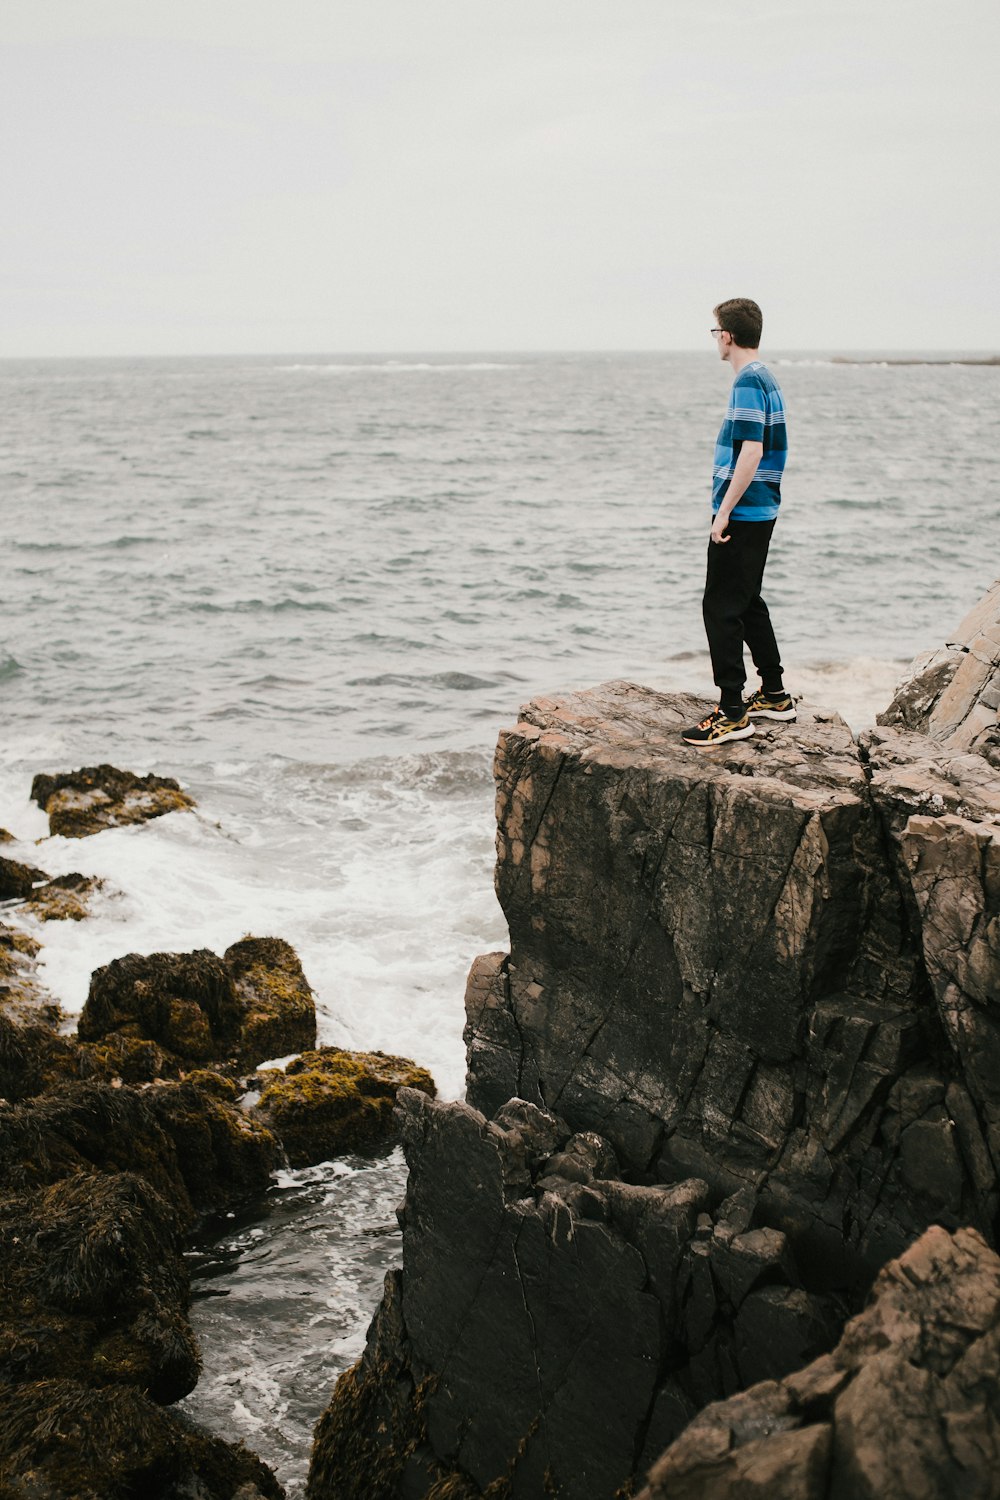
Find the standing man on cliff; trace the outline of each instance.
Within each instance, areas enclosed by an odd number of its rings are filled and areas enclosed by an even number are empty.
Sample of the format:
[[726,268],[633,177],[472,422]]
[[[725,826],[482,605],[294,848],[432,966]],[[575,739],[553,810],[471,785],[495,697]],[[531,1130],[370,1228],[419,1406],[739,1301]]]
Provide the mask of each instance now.
[[[763,313],[752,299],[736,298],[721,302],[714,310],[716,340],[720,359],[731,366],[735,376],[726,415],[716,442],[713,475],[713,517],[702,611],[720,703],[703,721],[682,733],[683,742],[705,748],[752,735],[757,718],[795,720],[795,704],[784,688],[780,656],[761,586],[771,536],[780,506],[780,486],[787,448],[785,413],[781,390],[772,372],[758,359]],[[745,641],[761,679],[761,688],[743,702]]]

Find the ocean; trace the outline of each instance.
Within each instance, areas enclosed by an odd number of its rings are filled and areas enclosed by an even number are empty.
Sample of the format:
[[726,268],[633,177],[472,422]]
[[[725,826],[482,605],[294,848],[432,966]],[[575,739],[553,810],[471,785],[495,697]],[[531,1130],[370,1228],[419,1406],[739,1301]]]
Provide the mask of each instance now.
[[[443,1098],[463,1093],[462,996],[470,959],[507,941],[493,886],[493,743],[530,696],[619,677],[714,698],[700,618],[712,445],[732,378],[712,349],[703,354],[513,354],[0,361],[0,471],[5,514],[0,611],[0,823],[19,840],[8,852],[57,874],[77,870],[106,880],[89,921],[36,927],[13,906],[2,913],[44,941],[43,978],[71,1015],[83,1006],[92,969],[124,953],[224,947],[247,933],[284,937],[296,947],[317,997],[322,1042],[406,1054],[431,1069]],[[789,406],[790,460],[765,584],[792,691],[839,709],[856,728],[871,722],[914,653],[940,643],[993,579],[1000,496],[992,471],[1000,425],[997,367],[839,363],[822,354],[769,356]],[[185,1407],[227,1437],[244,1437],[300,1495],[311,1429],[339,1372],[356,1359],[387,1268],[399,1257],[394,1215],[406,1174],[397,1152],[278,1175],[269,1198],[192,1250],[205,1375]],[[80,841],[52,839],[28,796],[32,774],[99,762],[175,776],[198,798],[198,811]]]

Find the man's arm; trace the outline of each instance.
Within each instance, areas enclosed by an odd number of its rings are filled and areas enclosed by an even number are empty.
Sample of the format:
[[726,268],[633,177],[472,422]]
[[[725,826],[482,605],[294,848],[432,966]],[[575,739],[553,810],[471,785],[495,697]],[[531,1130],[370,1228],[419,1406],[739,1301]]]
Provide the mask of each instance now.
[[763,443],[759,441],[743,441],[727,491],[714,518],[711,533],[711,540],[716,543],[727,543],[731,538],[725,533],[731,513],[745,493],[757,472],[763,453]]

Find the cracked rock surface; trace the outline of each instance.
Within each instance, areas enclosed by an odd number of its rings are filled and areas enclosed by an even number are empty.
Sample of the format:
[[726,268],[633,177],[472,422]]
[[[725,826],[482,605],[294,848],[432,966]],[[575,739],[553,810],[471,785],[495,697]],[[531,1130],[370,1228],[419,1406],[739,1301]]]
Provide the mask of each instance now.
[[510,928],[510,950],[475,959],[466,991],[467,1104],[400,1095],[410,1176],[402,1217],[404,1269],[390,1276],[362,1361],[342,1379],[316,1434],[310,1500],[489,1500],[550,1495],[604,1500],[635,1493],[651,1469],[646,1500],[767,1495],[769,1500],[847,1500],[856,1496],[1000,1496],[997,1218],[1000,1207],[1000,584],[996,584],[942,652],[920,659],[879,724],[856,740],[839,715],[800,703],[797,723],[758,724],[754,737],[707,753],[681,744],[678,732],[701,713],[701,702],[621,682],[531,702],[497,744],[497,891]]

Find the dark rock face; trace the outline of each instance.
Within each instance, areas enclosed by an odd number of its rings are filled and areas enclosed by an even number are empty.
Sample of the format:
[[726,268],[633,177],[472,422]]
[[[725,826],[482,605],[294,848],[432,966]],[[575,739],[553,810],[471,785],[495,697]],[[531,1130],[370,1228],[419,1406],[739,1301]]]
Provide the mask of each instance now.
[[[713,1220],[705,1182],[643,1187],[621,1181],[609,1144],[593,1133],[571,1133],[566,1123],[524,1101],[511,1100],[490,1123],[465,1104],[440,1105],[409,1091],[400,1097],[410,1178],[403,1217],[405,1273],[400,1306],[383,1309],[366,1354],[369,1391],[355,1377],[342,1395],[383,1414],[394,1407],[409,1434],[404,1453],[391,1428],[381,1441],[366,1425],[364,1463],[379,1480],[363,1476],[352,1444],[318,1442],[309,1493],[328,1496],[424,1495],[421,1483],[444,1472],[478,1492],[498,1483],[511,1497],[612,1495],[637,1465],[645,1467],[715,1391],[788,1372],[829,1344],[838,1325],[834,1304],[803,1290],[786,1236],[774,1230],[746,1231],[743,1206],[732,1203]],[[395,1353],[385,1348],[387,1322],[406,1332]],[[405,1417],[398,1412],[400,1385],[411,1394]]]
[[197,804],[173,779],[149,775],[143,777],[103,764],[55,776],[39,774],[32,780],[31,797],[48,815],[51,835],[83,837],[106,828],[144,822],[172,811],[190,809]]
[[[719,1199],[745,1188],[756,1198],[756,1222],[780,1228],[809,1256],[816,1286],[849,1287],[873,1272],[940,1213],[992,1233],[995,1183],[940,1125],[946,1091],[968,1087],[928,982],[915,906],[901,886],[884,816],[849,730],[833,716],[801,711],[798,725],[778,727],[712,756],[683,748],[676,735],[695,705],[628,686],[614,686],[533,705],[498,747],[498,889],[511,929],[511,953],[477,961],[468,993],[469,1102],[491,1114],[513,1091],[609,1138],[627,1170],[664,1182],[697,1174]],[[935,1186],[925,1180],[920,1140],[935,1143]]]
[[878,1276],[868,1308],[848,1324],[835,1350],[787,1378],[761,1384],[700,1414],[653,1468],[639,1500],[735,1500],[757,1495],[774,1500],[822,1500],[842,1496],[908,1500],[917,1495],[953,1500],[1000,1494],[1000,1472],[996,1457],[1000,1444],[1000,1261],[974,1231],[933,1228]]
[[[653,1464],[648,1498],[998,1495],[1000,1352],[996,1242],[1000,1161],[1000,788],[996,712],[1000,699],[1000,584],[939,661],[919,664],[882,724],[856,742],[839,717],[800,705],[798,723],[759,727],[752,739],[705,754],[678,741],[700,704],[621,683],[530,704],[497,749],[498,893],[510,927],[511,950],[475,960],[467,988],[468,1105],[442,1105],[401,1094],[408,1165],[402,1274],[390,1279],[362,1361],[341,1381],[316,1436],[310,1500],[555,1495],[603,1500],[633,1492]],[[870,1307],[837,1336],[883,1266]]]
[[384,1054],[355,1052],[329,1047],[308,1051],[292,1061],[284,1072],[269,1069],[257,1075],[262,1095],[251,1113],[280,1138],[292,1166],[305,1166],[328,1160],[335,1156],[394,1140],[397,1134],[393,1108],[400,1088],[417,1089],[432,1097],[436,1091],[431,1075],[408,1059]]

